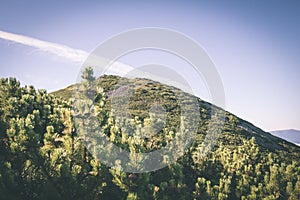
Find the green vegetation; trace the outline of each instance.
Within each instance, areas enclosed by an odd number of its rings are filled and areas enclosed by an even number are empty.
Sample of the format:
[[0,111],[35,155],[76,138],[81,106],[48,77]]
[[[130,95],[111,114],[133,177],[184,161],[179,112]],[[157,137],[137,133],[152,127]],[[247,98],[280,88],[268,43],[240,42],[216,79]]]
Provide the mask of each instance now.
[[[107,166],[92,156],[86,147],[85,134],[94,129],[94,123],[102,127],[102,131],[114,144],[133,153],[136,152],[150,152],[163,147],[176,138],[179,131],[180,117],[180,105],[177,98],[182,98],[189,109],[191,95],[169,86],[154,81],[143,79],[129,79],[106,75],[94,80],[92,68],[87,68],[82,75],[83,80],[81,84],[74,85],[48,95],[45,90],[36,90],[32,87],[20,87],[20,83],[14,78],[2,78],[0,84],[0,199],[292,199],[300,199],[300,147],[273,136],[245,121],[215,106],[201,100],[197,99],[200,112],[199,128],[193,142],[182,156],[176,162],[156,171],[144,173],[127,173]],[[114,90],[118,84],[127,84],[134,94],[130,96],[129,106],[130,114],[128,121],[120,122],[115,116],[122,114],[114,107],[112,99]],[[224,126],[215,148],[206,156],[202,158],[201,153],[206,147],[202,145],[211,117],[220,120],[218,113],[225,112]],[[167,112],[166,121],[161,130],[162,122],[149,114],[148,109],[156,102],[160,102]],[[158,132],[146,138],[135,137],[147,133],[149,123],[156,123]],[[87,117],[92,121],[81,121],[79,117],[91,112],[91,99],[84,97],[92,95],[94,103],[93,109],[97,115]],[[138,157],[131,156],[128,164],[138,164]],[[88,124],[89,130],[82,128],[84,123]],[[161,161],[168,163],[168,157]],[[126,128],[121,127],[125,122]],[[80,91],[74,94],[73,90]]]

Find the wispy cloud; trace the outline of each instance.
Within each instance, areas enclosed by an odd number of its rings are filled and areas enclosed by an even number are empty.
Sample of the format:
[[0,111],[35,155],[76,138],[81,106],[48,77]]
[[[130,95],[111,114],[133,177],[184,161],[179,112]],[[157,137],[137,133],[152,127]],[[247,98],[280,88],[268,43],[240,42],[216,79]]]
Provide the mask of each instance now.
[[75,49],[62,44],[54,43],[26,36],[20,34],[16,34],[3,31],[0,30],[0,39],[1,39],[28,46],[35,48],[38,50],[43,51],[68,60],[77,64],[81,64],[87,60],[88,56],[90,56],[86,64],[92,65],[94,66],[98,64],[105,63],[112,65],[106,73],[111,73],[119,75],[124,75],[133,69],[131,66],[118,62],[112,62],[112,63],[108,60],[104,58],[95,55],[91,56],[88,52],[78,49]]
[[34,38],[18,34],[11,33],[2,31],[0,29],[0,38],[6,40],[25,45],[30,46],[49,53],[53,54],[57,56],[62,57],[74,62],[78,62],[80,63],[84,61],[87,58],[88,54],[87,52],[78,49],[74,49],[67,46],[55,43],[44,41]]
[[[106,58],[100,57],[97,55],[92,55],[85,51],[79,49],[75,49],[61,44],[49,42],[19,34],[16,34],[3,31],[0,30],[0,39],[10,41],[32,47],[37,49],[66,59],[72,62],[79,64],[83,64],[94,66],[100,73],[95,74],[98,75],[104,72],[107,74],[113,74],[122,76],[135,77],[141,77],[151,79],[175,86],[180,88],[186,91],[191,92],[190,88],[187,87],[183,84],[177,81],[174,81],[169,78],[162,77],[152,73],[147,72],[143,70],[142,71],[131,66],[117,61],[112,61]],[[107,69],[104,69],[103,67],[108,65],[111,66]]]

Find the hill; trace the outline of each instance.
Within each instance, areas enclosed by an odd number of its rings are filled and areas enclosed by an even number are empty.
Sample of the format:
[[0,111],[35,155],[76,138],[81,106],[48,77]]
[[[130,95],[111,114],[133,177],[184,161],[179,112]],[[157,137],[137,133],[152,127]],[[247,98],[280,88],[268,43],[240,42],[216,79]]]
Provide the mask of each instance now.
[[[157,93],[161,94],[168,93],[174,93],[170,91],[176,91],[176,93],[186,97],[191,95],[172,86],[168,86],[152,80],[140,78],[128,79],[113,75],[105,75],[99,78],[98,85],[103,89],[106,96],[111,96],[113,92],[118,89],[121,85],[130,85],[132,90],[139,90],[133,94],[139,97],[131,100],[130,105],[131,111],[133,114],[133,116],[139,116],[143,118],[145,117],[147,110],[147,106],[141,106],[144,105],[144,101],[145,95],[141,92],[140,85],[144,86],[143,90],[144,89],[149,91],[153,90]],[[250,123],[224,110],[226,118],[225,122],[225,126],[230,126],[234,125],[235,129],[239,130],[239,134],[244,136],[246,138],[250,138],[254,137],[260,146],[267,148],[271,150],[278,149],[289,149],[285,147],[290,145],[285,141],[273,136],[274,135],[264,131]],[[72,98],[76,92],[76,85],[72,85],[68,87],[51,93],[50,94],[63,99],[68,100]],[[200,112],[203,108],[207,113],[206,118],[200,120],[207,121],[211,118],[211,114],[216,110],[218,111],[223,109],[217,107],[210,103],[204,101],[197,97]],[[169,95],[165,97],[165,101],[171,106],[175,102],[171,100],[176,97],[170,97]],[[156,91],[155,88],[161,88]],[[143,110],[143,114],[139,113]],[[109,106],[108,110],[111,108]],[[176,107],[175,105],[172,107]]]
[[[200,112],[197,132],[182,156],[174,163],[169,163],[170,157],[166,156],[159,162],[167,164],[164,168],[145,173],[124,172],[106,165],[101,160],[94,157],[85,134],[93,131],[95,123],[101,127],[101,133],[112,143],[130,152],[128,164],[139,164],[135,153],[149,153],[162,148],[175,141],[174,148],[180,148],[181,143],[176,143],[177,137],[184,137],[189,130],[180,128],[182,104],[177,99],[182,100],[188,113],[193,112],[190,100],[193,96],[178,89],[147,79],[129,79],[107,75],[95,80],[89,67],[83,74],[83,82],[50,94],[43,90],[36,90],[32,87],[20,87],[20,83],[14,78],[0,80],[0,199],[160,199],[300,199],[300,147],[265,132],[251,124],[209,103],[196,98]],[[203,142],[208,134],[212,122],[218,124],[222,124],[222,131],[219,136],[212,150],[205,157],[201,154],[207,147]],[[125,90],[118,86],[126,84],[133,95],[128,97],[130,101],[119,97],[116,105],[113,99]],[[135,136],[148,134],[148,123],[155,123],[158,132],[142,138]],[[126,118],[121,122],[117,116],[123,116],[123,111],[116,106],[129,102]],[[154,118],[148,111],[155,102],[163,105],[152,112],[157,116]],[[101,145],[96,147],[100,153],[106,153],[112,157],[117,155],[103,149]],[[97,116],[82,119],[82,116],[87,116],[92,109]],[[84,96],[93,99],[93,106],[89,106],[91,102]],[[81,128],[84,122],[88,131]],[[164,116],[161,110],[165,110],[168,114]],[[128,125],[124,128],[120,123]],[[180,135],[181,130],[185,133]]]
[[275,136],[283,139],[295,144],[300,145],[300,132],[299,130],[289,129],[288,130],[284,130],[272,131],[270,133]]

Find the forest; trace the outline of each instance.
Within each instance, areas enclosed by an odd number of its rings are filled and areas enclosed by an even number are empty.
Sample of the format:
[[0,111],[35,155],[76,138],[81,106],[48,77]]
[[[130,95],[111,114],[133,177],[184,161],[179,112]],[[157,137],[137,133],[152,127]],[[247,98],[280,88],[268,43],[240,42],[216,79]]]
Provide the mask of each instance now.
[[[139,78],[129,79],[111,75],[104,75],[98,78],[94,77],[93,68],[87,67],[82,73],[82,82],[49,94],[44,89],[36,89],[32,86],[21,87],[20,82],[14,78],[2,78],[0,82],[0,199],[126,199],[130,200],[141,199],[246,199],[284,199],[295,200],[300,199],[300,148],[295,145],[270,134],[226,111],[176,88],[150,80]],[[176,140],[182,131],[181,137],[185,137],[189,130],[180,128],[181,121],[186,120],[192,123],[193,119],[182,119],[182,106],[179,101],[184,102],[187,112],[194,112],[191,101],[195,98],[199,111],[199,119],[196,133],[188,146],[175,162],[170,162],[171,157],[163,156],[160,161],[165,167],[144,173],[126,172],[121,168],[111,167],[94,154],[89,146],[93,137],[103,136],[111,143],[129,152],[128,164],[142,171],[144,166],[139,166],[139,153],[149,153],[165,147],[171,142],[175,143],[171,148],[180,147],[184,145]],[[223,124],[217,140],[205,156],[201,154],[208,147],[203,143],[208,131],[214,131],[210,126],[212,122]],[[122,85],[127,85],[132,94],[128,99],[116,98],[116,91],[122,92]],[[113,158],[119,156],[112,152],[103,149],[103,144],[94,146],[98,153],[107,154]],[[128,102],[129,114],[124,117],[122,109],[118,110],[118,105]],[[159,104],[153,112],[149,114],[149,110],[155,102]],[[151,124],[156,129],[148,129]],[[148,137],[138,137],[145,134]],[[165,115],[161,110],[167,111]]]

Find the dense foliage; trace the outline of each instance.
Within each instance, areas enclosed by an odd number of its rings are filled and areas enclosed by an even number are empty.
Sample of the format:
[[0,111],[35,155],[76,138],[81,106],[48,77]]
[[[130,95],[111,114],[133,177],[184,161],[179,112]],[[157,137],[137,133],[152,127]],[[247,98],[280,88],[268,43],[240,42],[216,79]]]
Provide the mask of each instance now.
[[[300,199],[300,148],[292,144],[271,135],[225,111],[204,101],[197,99],[201,113],[198,131],[193,143],[177,161],[160,170],[146,173],[126,173],[120,170],[108,167],[92,156],[86,147],[86,141],[82,134],[83,130],[78,126],[81,122],[77,117],[85,114],[88,102],[78,101],[78,95],[91,95],[91,84],[97,84],[92,94],[97,115],[95,119],[101,125],[103,133],[115,144],[132,152],[151,152],[164,146],[175,138],[180,120],[180,110],[174,90],[184,98],[190,95],[177,89],[153,81],[142,79],[128,79],[115,76],[105,76],[95,79],[91,68],[87,68],[82,74],[83,82],[52,94],[47,94],[45,90],[36,90],[32,87],[21,87],[19,82],[14,78],[2,78],[0,84],[0,199],[296,199]],[[135,90],[129,105],[130,113],[129,128],[123,129],[115,117],[118,111],[113,109],[112,92],[119,83],[125,83]],[[224,126],[215,149],[203,158],[199,153],[206,147],[202,145],[211,118],[218,118],[218,112],[225,112]],[[155,121],[148,112],[150,104],[157,101],[161,102],[167,112],[167,123],[158,134],[141,139],[134,135],[144,134],[149,123],[154,121],[157,126],[161,126],[160,121]],[[76,87],[81,92],[72,97],[72,92]]]

